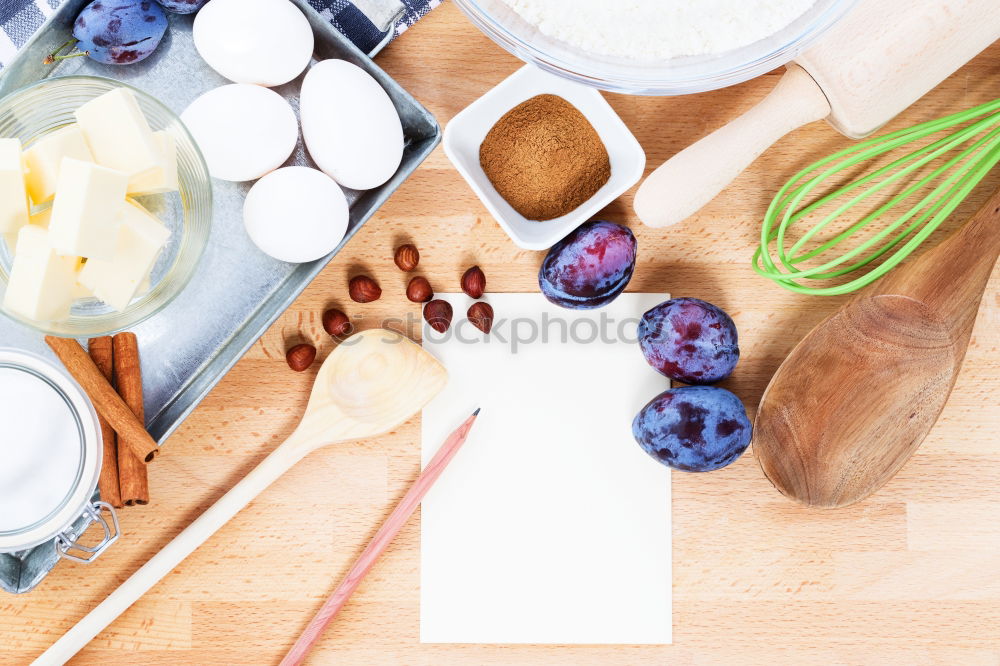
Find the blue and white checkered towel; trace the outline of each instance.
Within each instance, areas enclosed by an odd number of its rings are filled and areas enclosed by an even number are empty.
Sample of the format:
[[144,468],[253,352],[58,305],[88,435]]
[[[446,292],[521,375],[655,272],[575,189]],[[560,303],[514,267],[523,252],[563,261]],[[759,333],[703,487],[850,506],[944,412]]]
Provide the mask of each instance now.
[[[392,26],[378,25],[349,0],[308,0],[315,8],[364,52],[369,53],[379,45],[400,34],[438,4],[441,0],[397,0],[398,11],[392,12],[395,19]],[[0,67],[11,60],[32,35],[64,0],[0,0]],[[372,4],[371,0],[365,0],[365,6]],[[379,5],[392,4],[380,0]]]
[[[350,0],[309,0],[309,3],[355,44],[362,52],[369,53],[384,41],[395,38],[432,9],[440,4],[441,0],[398,0],[399,7],[394,25],[385,30],[378,26]],[[376,4],[392,5],[391,1]],[[34,0],[39,3],[52,0]]]

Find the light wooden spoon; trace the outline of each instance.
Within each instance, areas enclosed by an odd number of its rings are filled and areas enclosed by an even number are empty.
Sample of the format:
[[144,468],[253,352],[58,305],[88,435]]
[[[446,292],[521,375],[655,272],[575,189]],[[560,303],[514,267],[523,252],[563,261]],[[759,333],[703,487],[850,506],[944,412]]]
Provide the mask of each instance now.
[[782,493],[809,506],[843,507],[866,498],[890,480],[921,444],[942,411],[961,368],[982,296],[1000,252],[1000,191],[996,192],[963,228],[923,256],[889,273],[811,331],[782,364],[764,392],[755,424],[753,448],[765,474]]
[[445,386],[447,374],[442,365],[425,350],[397,332],[375,329],[356,334],[341,343],[330,355],[319,370],[304,417],[292,435],[225,495],[207,510],[38,658],[35,664],[63,664],[268,486],[310,452],[329,444],[381,434],[403,423],[430,401]]

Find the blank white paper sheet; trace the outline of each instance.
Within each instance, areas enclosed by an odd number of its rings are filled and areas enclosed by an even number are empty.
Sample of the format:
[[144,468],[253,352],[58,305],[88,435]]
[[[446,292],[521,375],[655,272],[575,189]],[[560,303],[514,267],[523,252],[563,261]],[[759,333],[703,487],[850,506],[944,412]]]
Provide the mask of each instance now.
[[471,300],[459,293],[440,296],[454,304],[453,328],[443,336],[424,326],[424,346],[446,365],[450,378],[445,390],[422,412],[422,453],[425,466],[442,442],[478,406],[483,410],[468,440],[422,503],[421,564],[421,643],[667,644],[671,642],[671,503],[669,470],[645,454],[631,436],[631,422],[637,411],[670,383],[646,364],[634,336],[641,314],[669,297],[664,294],[624,294],[607,307],[589,312],[561,309],[536,294],[489,294],[497,318],[488,340],[464,319]]

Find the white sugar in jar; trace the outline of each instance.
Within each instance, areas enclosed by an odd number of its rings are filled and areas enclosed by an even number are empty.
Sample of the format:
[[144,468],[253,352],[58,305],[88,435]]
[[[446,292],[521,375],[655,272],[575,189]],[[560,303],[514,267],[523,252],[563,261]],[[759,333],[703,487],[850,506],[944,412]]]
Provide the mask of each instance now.
[[[43,358],[23,351],[0,348],[0,553],[16,553],[50,542],[60,557],[81,561],[91,561],[118,538],[118,526],[113,507],[93,499],[102,463],[102,443],[100,426],[93,406],[81,388],[64,372]],[[76,543],[81,517],[86,525],[96,522],[104,526],[105,536],[97,546],[86,546]],[[106,510],[111,514],[113,529],[102,512]]]
[[640,60],[666,60],[679,57],[715,55],[747,46],[777,33],[804,15],[816,0],[630,0],[623,2],[616,0],[502,0],[543,34],[594,54]]

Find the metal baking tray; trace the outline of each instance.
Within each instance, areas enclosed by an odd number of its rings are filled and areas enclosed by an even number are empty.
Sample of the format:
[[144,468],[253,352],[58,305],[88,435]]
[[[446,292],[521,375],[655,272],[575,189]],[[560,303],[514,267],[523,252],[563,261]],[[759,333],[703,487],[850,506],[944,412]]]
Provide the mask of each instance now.
[[[402,163],[393,178],[377,189],[347,192],[351,218],[345,239],[330,255],[314,262],[294,265],[271,259],[255,248],[242,225],[242,201],[251,184],[213,181],[213,222],[209,241],[191,282],[163,311],[134,328],[141,345],[147,428],[161,444],[383,203],[432,151],[440,140],[440,128],[432,115],[304,0],[290,0],[306,14],[315,34],[314,61],[336,57],[356,64],[373,76],[389,94],[401,119],[406,143]],[[124,66],[101,65],[85,57],[73,58],[51,65],[43,65],[44,57],[70,38],[73,21],[88,0],[66,0],[0,74],[0,97],[47,77],[80,74],[114,78],[144,90],[178,113],[204,91],[229,83],[200,59],[191,39],[192,16],[170,15],[170,28],[156,52],[141,63]],[[19,557],[32,571],[22,571],[15,561],[0,562],[1,587],[13,591],[24,591],[57,562],[52,544],[44,544]],[[0,345],[25,349],[54,359],[41,334],[0,315]],[[301,76],[288,84],[275,88],[297,110]],[[315,166],[304,149],[301,139],[287,165]],[[51,558],[36,552],[47,548]]]

